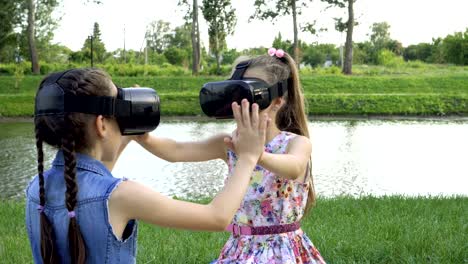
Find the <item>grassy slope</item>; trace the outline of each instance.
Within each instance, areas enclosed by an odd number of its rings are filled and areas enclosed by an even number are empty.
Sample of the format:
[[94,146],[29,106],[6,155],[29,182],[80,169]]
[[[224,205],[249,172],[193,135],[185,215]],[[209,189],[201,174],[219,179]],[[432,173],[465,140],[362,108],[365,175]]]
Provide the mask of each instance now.
[[[468,115],[468,72],[463,68],[456,68],[450,71],[437,70],[407,74],[391,74],[374,76],[364,75],[349,76],[337,75],[303,75],[301,79],[309,109],[309,114],[320,115],[446,115],[451,114]],[[135,84],[155,88],[161,97],[162,105],[162,111],[164,115],[202,115],[198,100],[199,90],[204,83],[210,81],[221,80],[221,77],[192,77],[182,76],[180,77],[115,77],[114,82],[122,87],[129,87]],[[18,90],[14,88],[15,79],[10,76],[0,76],[0,116],[31,116],[33,111],[34,93],[42,77],[38,76],[26,76],[22,81]]]

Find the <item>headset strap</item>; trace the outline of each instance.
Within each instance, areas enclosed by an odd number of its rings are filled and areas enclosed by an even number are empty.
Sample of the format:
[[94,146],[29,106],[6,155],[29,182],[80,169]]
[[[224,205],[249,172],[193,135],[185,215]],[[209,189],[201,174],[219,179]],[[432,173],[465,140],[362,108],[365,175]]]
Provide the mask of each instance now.
[[[35,99],[35,116],[47,116],[54,115],[58,116],[63,115],[66,113],[82,113],[112,116],[130,116],[131,112],[131,102],[113,97],[109,96],[97,96],[75,95],[70,93],[66,93],[62,87],[58,82],[64,75],[72,70],[65,71],[53,74],[47,78],[38,92]],[[118,88],[120,96],[122,93],[121,88]]]
[[243,77],[245,72],[250,65],[251,64],[251,60],[246,60],[248,61],[239,62],[241,63],[237,64],[236,69],[231,78],[229,79],[232,80],[241,80]]

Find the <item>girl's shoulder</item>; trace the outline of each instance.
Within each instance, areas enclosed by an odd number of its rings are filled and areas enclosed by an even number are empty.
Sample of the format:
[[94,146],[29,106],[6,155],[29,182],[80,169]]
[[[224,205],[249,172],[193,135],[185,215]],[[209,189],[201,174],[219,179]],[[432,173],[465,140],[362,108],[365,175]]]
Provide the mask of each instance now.
[[297,140],[302,141],[306,141],[310,142],[310,140],[308,137],[293,133],[294,132],[285,131],[281,131],[280,135],[280,139],[284,142],[282,143],[286,143],[293,140],[295,141]]
[[278,140],[278,144],[282,145],[288,149],[293,145],[311,145],[311,141],[308,137],[291,132],[287,131],[282,131],[281,134],[282,134],[281,139]]

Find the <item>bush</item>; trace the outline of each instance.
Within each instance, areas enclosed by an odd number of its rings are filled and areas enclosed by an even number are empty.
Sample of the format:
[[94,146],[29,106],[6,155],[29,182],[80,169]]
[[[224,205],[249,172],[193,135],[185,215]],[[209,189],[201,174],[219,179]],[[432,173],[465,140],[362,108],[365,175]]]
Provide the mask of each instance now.
[[341,68],[337,66],[334,65],[330,67],[316,67],[314,68],[309,66],[303,67],[300,70],[300,74],[303,75],[334,75],[341,74]]
[[226,76],[230,75],[232,70],[232,66],[228,65],[221,65],[219,75],[218,72],[216,65],[212,65],[209,67],[207,67],[202,70],[204,71],[201,71],[201,74],[206,75],[213,75]]
[[[10,63],[6,64],[0,64],[0,75],[8,75],[13,76],[16,74],[18,74],[17,69],[18,65],[14,63]],[[31,74],[30,63],[24,61],[20,63],[19,67],[23,70],[23,74]]]
[[404,61],[402,57],[397,55],[391,51],[386,49],[384,49],[380,51],[377,57],[377,62],[380,66],[381,65],[389,67],[398,67],[404,65]]

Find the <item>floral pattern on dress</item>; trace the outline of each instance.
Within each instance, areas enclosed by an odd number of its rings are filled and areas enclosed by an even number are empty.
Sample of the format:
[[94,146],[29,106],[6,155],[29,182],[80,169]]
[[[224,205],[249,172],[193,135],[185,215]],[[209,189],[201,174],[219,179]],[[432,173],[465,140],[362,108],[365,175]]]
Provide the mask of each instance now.
[[[240,207],[233,218],[232,224],[255,226],[267,226],[288,224],[300,221],[303,216],[310,184],[281,178],[271,172],[257,165],[253,171],[248,189]],[[286,233],[266,235],[231,235],[222,250],[217,260],[211,263],[223,264],[231,263],[267,263],[280,264],[295,263],[312,264],[325,262],[318,251],[302,229]],[[264,147],[266,152],[281,154],[285,153],[288,141],[297,135],[289,132],[282,132]],[[228,151],[229,178],[231,176],[237,160],[235,153]]]

